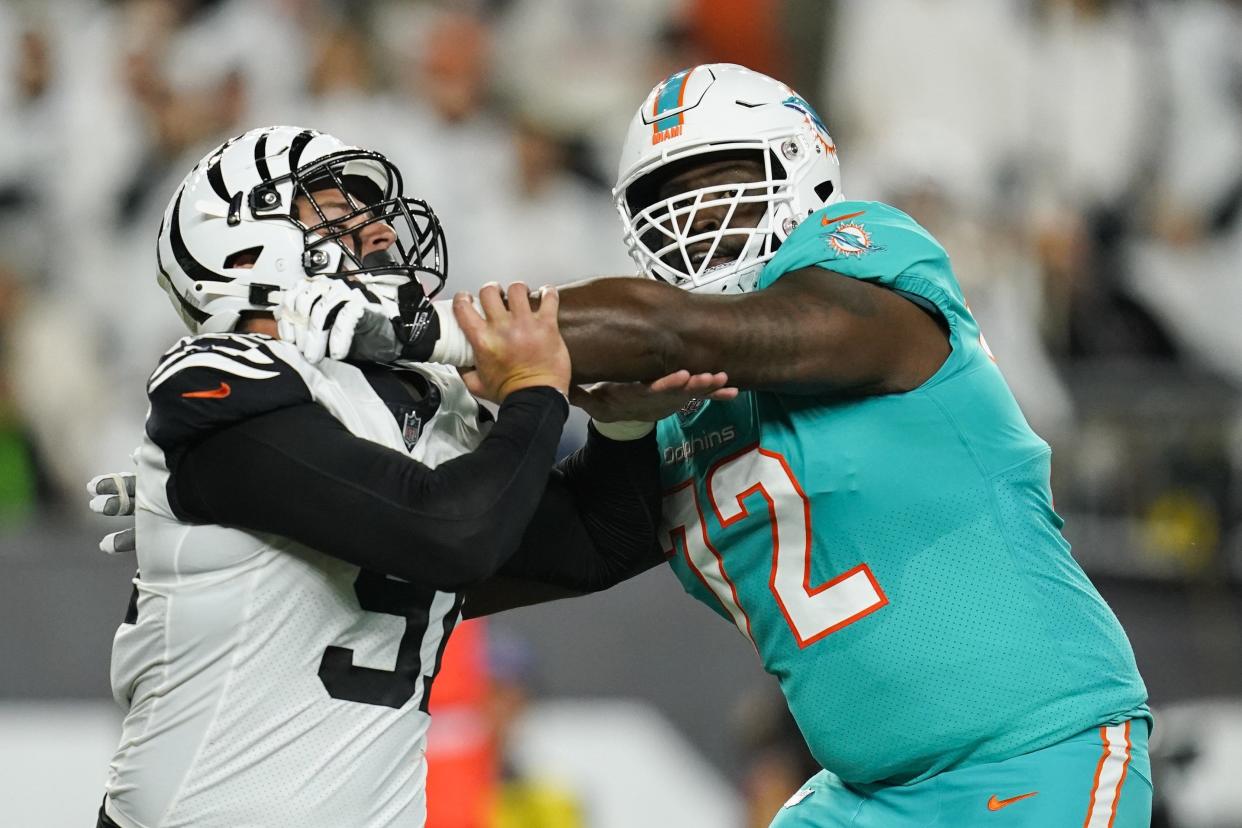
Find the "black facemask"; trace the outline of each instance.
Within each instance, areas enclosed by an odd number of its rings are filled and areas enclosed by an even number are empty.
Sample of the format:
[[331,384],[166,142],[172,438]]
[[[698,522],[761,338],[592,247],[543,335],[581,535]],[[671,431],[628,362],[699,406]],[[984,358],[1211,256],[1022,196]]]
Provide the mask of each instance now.
[[[329,155],[303,166],[286,176],[273,179],[252,191],[254,214],[261,219],[270,210],[271,217],[294,218],[303,228],[305,243],[303,266],[309,274],[326,268],[331,257],[321,247],[335,241],[345,252],[335,276],[368,275],[391,275],[408,277],[420,295],[434,296],[441,290],[447,277],[447,245],[440,222],[426,201],[404,197],[401,174],[395,166],[382,155],[364,150],[343,150]],[[378,222],[389,224],[396,236],[394,243],[388,250],[372,252],[361,258],[353,251],[361,249],[361,233],[368,226]],[[291,216],[291,205],[282,210],[270,209],[283,205],[266,203],[265,198],[286,180],[293,182],[293,197],[302,196],[311,204],[312,215]],[[349,204],[349,212],[329,219],[316,198],[316,193],[334,189],[344,194]],[[384,187],[367,175],[346,172],[351,163],[365,165],[370,172],[381,171],[385,179]],[[346,236],[352,236],[353,246],[339,241]],[[431,279],[430,291],[422,279]]]

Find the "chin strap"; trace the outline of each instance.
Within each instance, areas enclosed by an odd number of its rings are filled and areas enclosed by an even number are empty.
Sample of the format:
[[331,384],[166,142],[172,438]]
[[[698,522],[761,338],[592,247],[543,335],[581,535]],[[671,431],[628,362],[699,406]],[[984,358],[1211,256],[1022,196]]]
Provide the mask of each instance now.
[[451,300],[428,301],[424,298],[415,308],[406,306],[401,314],[390,317],[369,307],[365,309],[354,330],[349,356],[354,360],[384,363],[421,363],[432,362],[460,367],[472,367],[476,361],[473,349],[453,314]]
[[[436,315],[439,331],[439,335],[432,350],[428,361],[435,362],[461,367],[472,367],[475,363],[475,354],[453,312],[451,300],[438,300],[430,303]],[[482,310],[476,298],[474,302],[476,308],[482,316]]]
[[280,303],[283,295],[283,289],[277,285],[257,283],[199,281],[192,283],[195,295],[211,298],[228,296],[247,299],[252,305],[263,307],[272,307]]

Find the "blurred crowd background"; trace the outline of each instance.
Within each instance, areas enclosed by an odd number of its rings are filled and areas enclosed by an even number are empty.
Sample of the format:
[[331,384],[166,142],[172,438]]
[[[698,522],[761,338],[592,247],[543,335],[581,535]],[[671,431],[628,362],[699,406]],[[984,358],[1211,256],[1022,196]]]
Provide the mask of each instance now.
[[[995,355],[1034,428],[1054,445],[1054,491],[1076,554],[1128,627],[1159,715],[1155,743],[1165,784],[1157,824],[1242,827],[1242,794],[1228,781],[1242,771],[1242,356],[1242,1],[1209,0],[481,0],[470,2],[367,0],[0,0],[0,598],[6,629],[0,641],[0,713],[32,700],[107,697],[106,654],[133,566],[92,551],[101,527],[84,515],[84,482],[98,472],[127,468],[143,422],[145,379],[159,354],[183,331],[154,280],[154,237],[165,202],[179,180],[212,145],[250,127],[282,122],[317,128],[389,155],[441,217],[450,243],[450,288],[471,290],[490,280],[564,283],[591,275],[632,273],[609,192],[626,124],[650,87],[679,68],[706,61],[737,61],[787,81],[818,108],[839,146],[846,197],[888,201],[908,211],[944,243]],[[736,797],[734,824],[761,824],[811,770],[750,652],[676,592],[667,573],[651,573],[607,596],[515,613],[492,621],[495,687],[517,676],[518,696],[638,698],[668,720]],[[556,811],[565,822],[509,822],[518,826],[591,824],[587,805]]]

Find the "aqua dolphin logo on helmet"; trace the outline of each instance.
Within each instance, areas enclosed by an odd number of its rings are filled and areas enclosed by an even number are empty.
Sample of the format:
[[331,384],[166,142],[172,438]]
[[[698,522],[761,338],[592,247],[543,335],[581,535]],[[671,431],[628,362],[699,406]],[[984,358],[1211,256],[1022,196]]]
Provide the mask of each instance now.
[[817,113],[805,99],[796,94],[792,94],[783,101],[782,105],[801,113],[818,132],[821,143],[827,151],[835,153],[836,149],[830,136],[826,125]]

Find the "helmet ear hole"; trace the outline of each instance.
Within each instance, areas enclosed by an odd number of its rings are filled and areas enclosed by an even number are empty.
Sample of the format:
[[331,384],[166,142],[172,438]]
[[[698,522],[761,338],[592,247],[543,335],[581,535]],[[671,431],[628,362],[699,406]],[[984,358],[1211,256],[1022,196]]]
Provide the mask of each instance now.
[[256,246],[237,251],[225,257],[223,264],[223,268],[250,268],[254,266],[263,250],[263,246]]
[[835,190],[835,186],[831,180],[826,180],[816,185],[813,189],[816,195],[821,201],[826,202],[833,194]]

